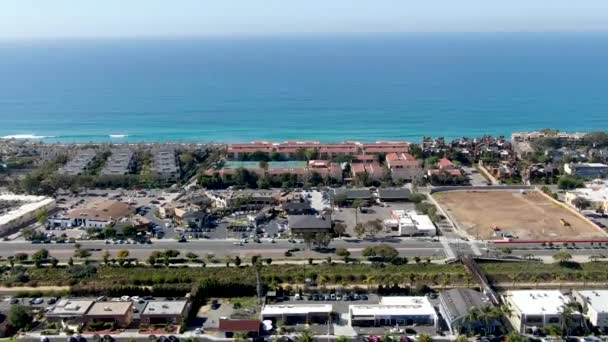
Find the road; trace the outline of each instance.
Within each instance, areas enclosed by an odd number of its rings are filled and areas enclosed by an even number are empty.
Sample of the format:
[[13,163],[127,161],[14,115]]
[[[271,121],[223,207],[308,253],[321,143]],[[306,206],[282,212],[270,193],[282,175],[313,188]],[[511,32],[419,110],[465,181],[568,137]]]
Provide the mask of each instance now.
[[[235,240],[198,240],[182,243],[172,240],[158,240],[151,244],[106,244],[102,241],[80,241],[81,248],[91,249],[94,257],[100,257],[102,252],[107,250],[114,255],[118,250],[129,250],[131,257],[142,259],[147,257],[151,252],[169,249],[179,250],[182,254],[193,252],[201,256],[211,253],[217,257],[230,256],[251,256],[257,254],[268,257],[283,257],[286,250],[294,248],[306,249],[305,244],[297,244],[288,242],[284,240],[279,240],[275,243],[264,242],[260,243],[248,243],[241,246],[234,245]],[[4,258],[19,253],[32,253],[43,248],[47,249],[51,255],[61,260],[71,257],[74,252],[74,244],[33,244],[21,241],[13,242],[0,242],[0,255]],[[382,241],[396,248],[402,256],[409,257],[417,256],[421,257],[444,258],[445,254],[443,247],[439,242],[412,240],[401,240]],[[365,247],[379,245],[379,241],[356,241],[336,240],[331,242],[330,248],[336,248],[343,247],[348,249],[353,257],[360,257],[362,251]],[[336,256],[332,253],[322,253],[308,250],[293,253],[294,258]]]
[[[530,254],[536,257],[549,257],[560,251],[565,251],[574,256],[608,255],[608,247],[606,242],[601,246],[577,243],[575,247],[570,246],[566,249],[557,244],[553,249],[546,248],[537,243],[514,243],[498,244],[448,239],[442,242],[422,239],[410,239],[392,238],[394,239],[376,240],[336,239],[329,244],[331,249],[342,247],[347,248],[351,253],[351,257],[361,257],[364,248],[385,243],[397,249],[402,257],[440,258],[458,257],[464,255],[473,255],[495,257],[505,255],[500,251],[508,247],[513,256],[524,256]],[[185,243],[181,243],[170,239],[155,240],[152,244],[107,244],[103,241],[80,241],[81,248],[91,249],[94,257],[101,257],[102,252],[107,250],[114,256],[118,250],[129,250],[131,258],[145,259],[154,251],[161,251],[169,249],[179,250],[183,255],[191,251],[202,257],[210,253],[219,258],[229,256],[235,256],[248,257],[254,255],[276,258],[285,258],[284,253],[290,249],[298,248],[302,251],[293,252],[293,258],[321,258],[329,256],[336,257],[333,252],[325,253],[307,250],[305,244],[291,243],[285,240],[279,240],[275,243],[266,242],[264,238],[261,243],[248,242],[242,246],[235,245],[236,240],[191,240]],[[60,260],[66,260],[74,254],[74,244],[33,244],[29,242],[15,240],[0,242],[0,257],[6,258],[17,253],[26,253],[31,254],[42,248],[49,250],[50,254]]]

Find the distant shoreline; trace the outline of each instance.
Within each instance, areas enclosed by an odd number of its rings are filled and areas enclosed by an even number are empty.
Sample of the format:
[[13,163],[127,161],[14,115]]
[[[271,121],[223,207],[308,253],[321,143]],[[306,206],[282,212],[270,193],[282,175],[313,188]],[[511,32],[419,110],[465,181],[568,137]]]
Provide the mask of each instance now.
[[[48,136],[29,134],[16,134],[14,135],[0,136],[0,141],[19,141],[35,143],[55,144],[64,145],[76,145],[97,144],[101,145],[112,144],[141,145],[150,144],[215,144],[219,145],[242,144],[246,144],[254,142],[259,142],[278,143],[291,141],[306,142],[317,142],[321,144],[337,144],[347,142],[369,143],[380,142],[405,142],[419,144],[423,142],[423,136],[416,139],[412,139],[407,137],[383,138],[382,137],[365,139],[355,138],[348,138],[331,140],[317,139],[307,137],[299,138],[269,139],[263,138],[222,141],[198,139],[181,139],[137,140],[138,135],[119,134],[99,135],[95,137],[106,137],[103,139],[90,140],[84,139],[76,139],[72,141],[68,138],[62,142],[62,136]],[[447,141],[457,140],[463,138],[473,139],[485,136],[502,137],[506,140],[511,141],[514,134],[538,133],[546,129],[535,129],[537,130],[517,131],[511,132],[508,134],[474,134],[463,136],[456,136],[426,135],[427,137],[438,138],[443,138]],[[584,135],[594,130],[570,131],[565,131],[555,130],[562,134]]]

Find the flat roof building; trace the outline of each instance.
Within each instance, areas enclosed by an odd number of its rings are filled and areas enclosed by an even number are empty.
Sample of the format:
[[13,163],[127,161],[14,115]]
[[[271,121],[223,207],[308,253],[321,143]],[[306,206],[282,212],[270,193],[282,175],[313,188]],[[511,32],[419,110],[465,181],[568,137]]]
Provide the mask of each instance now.
[[113,323],[118,327],[126,328],[131,324],[133,317],[133,303],[130,301],[103,301],[101,302],[97,302],[93,304],[85,315],[85,319],[88,324],[95,323]]
[[7,194],[2,194],[0,197],[0,201],[13,202],[17,203],[17,205],[7,212],[0,214],[0,235],[9,234],[23,225],[36,219],[36,215],[40,210],[44,210],[48,212],[52,211],[56,207],[56,203],[55,199],[49,197]]
[[564,165],[564,172],[567,174],[579,177],[586,178],[601,178],[608,177],[608,165],[600,163],[568,163]]
[[286,304],[284,305],[267,305],[262,308],[261,315],[262,320],[270,320],[274,322],[282,322],[287,325],[313,323],[323,324],[331,320],[333,312],[333,306],[330,304]]
[[85,315],[94,302],[93,300],[62,299],[58,302],[57,302],[50,312],[45,313],[45,317],[50,321],[58,321],[63,322],[66,324],[74,324],[83,323]]
[[591,324],[599,329],[603,333],[608,333],[608,290],[582,290],[580,291],[574,291],[573,294],[574,299],[582,306],[584,314]]
[[308,233],[332,233],[332,223],[331,216],[327,215],[288,215],[288,227],[290,234],[295,235],[302,235]]
[[188,302],[184,300],[179,301],[149,301],[140,316],[142,324],[170,324],[181,325],[187,313],[188,307]]
[[438,327],[438,315],[427,297],[415,297],[382,297],[379,304],[349,305],[349,321],[351,326],[359,326],[363,327],[376,326],[394,326],[427,325]]
[[571,303],[571,299],[557,290],[517,290],[515,291],[508,291],[504,296],[504,301],[512,311],[508,318],[514,328],[521,333],[527,333],[531,332],[535,329],[551,325],[560,325],[562,321],[562,312],[565,306]]

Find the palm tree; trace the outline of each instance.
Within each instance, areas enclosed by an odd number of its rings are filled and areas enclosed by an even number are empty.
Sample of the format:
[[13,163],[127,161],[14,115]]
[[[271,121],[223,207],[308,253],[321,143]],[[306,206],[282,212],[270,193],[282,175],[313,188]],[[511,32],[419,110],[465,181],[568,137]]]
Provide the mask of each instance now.
[[527,339],[523,337],[518,333],[515,331],[511,331],[506,337],[506,342],[525,342]]
[[557,261],[561,264],[563,264],[571,260],[572,259],[572,255],[564,251],[561,251],[553,255],[553,259]]
[[560,315],[561,326],[562,334],[566,334],[563,336],[567,336],[570,333],[571,329],[574,324],[576,320],[574,316],[577,311],[577,306],[576,302],[570,302],[563,305]]
[[468,339],[466,335],[458,335],[456,339],[455,338],[455,342],[468,342]]
[[430,335],[425,334],[421,334],[418,339],[418,342],[433,342],[433,340]]
[[296,338],[296,341],[299,342],[313,342],[317,339],[314,338],[314,336],[310,330],[304,330],[300,332]]

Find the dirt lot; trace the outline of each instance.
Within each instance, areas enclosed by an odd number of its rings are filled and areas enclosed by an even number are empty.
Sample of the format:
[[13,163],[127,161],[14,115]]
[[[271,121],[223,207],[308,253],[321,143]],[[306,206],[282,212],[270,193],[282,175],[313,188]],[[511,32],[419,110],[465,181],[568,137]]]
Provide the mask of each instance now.
[[[518,239],[526,239],[543,240],[605,238],[608,236],[566,209],[561,207],[547,199],[540,193],[533,191],[524,194],[514,191],[453,191],[451,192],[443,192],[433,195],[441,206],[460,228],[465,230],[470,236],[480,239],[497,239],[492,228],[495,224],[504,232],[508,232]],[[566,220],[571,226],[561,225],[560,219]]]

